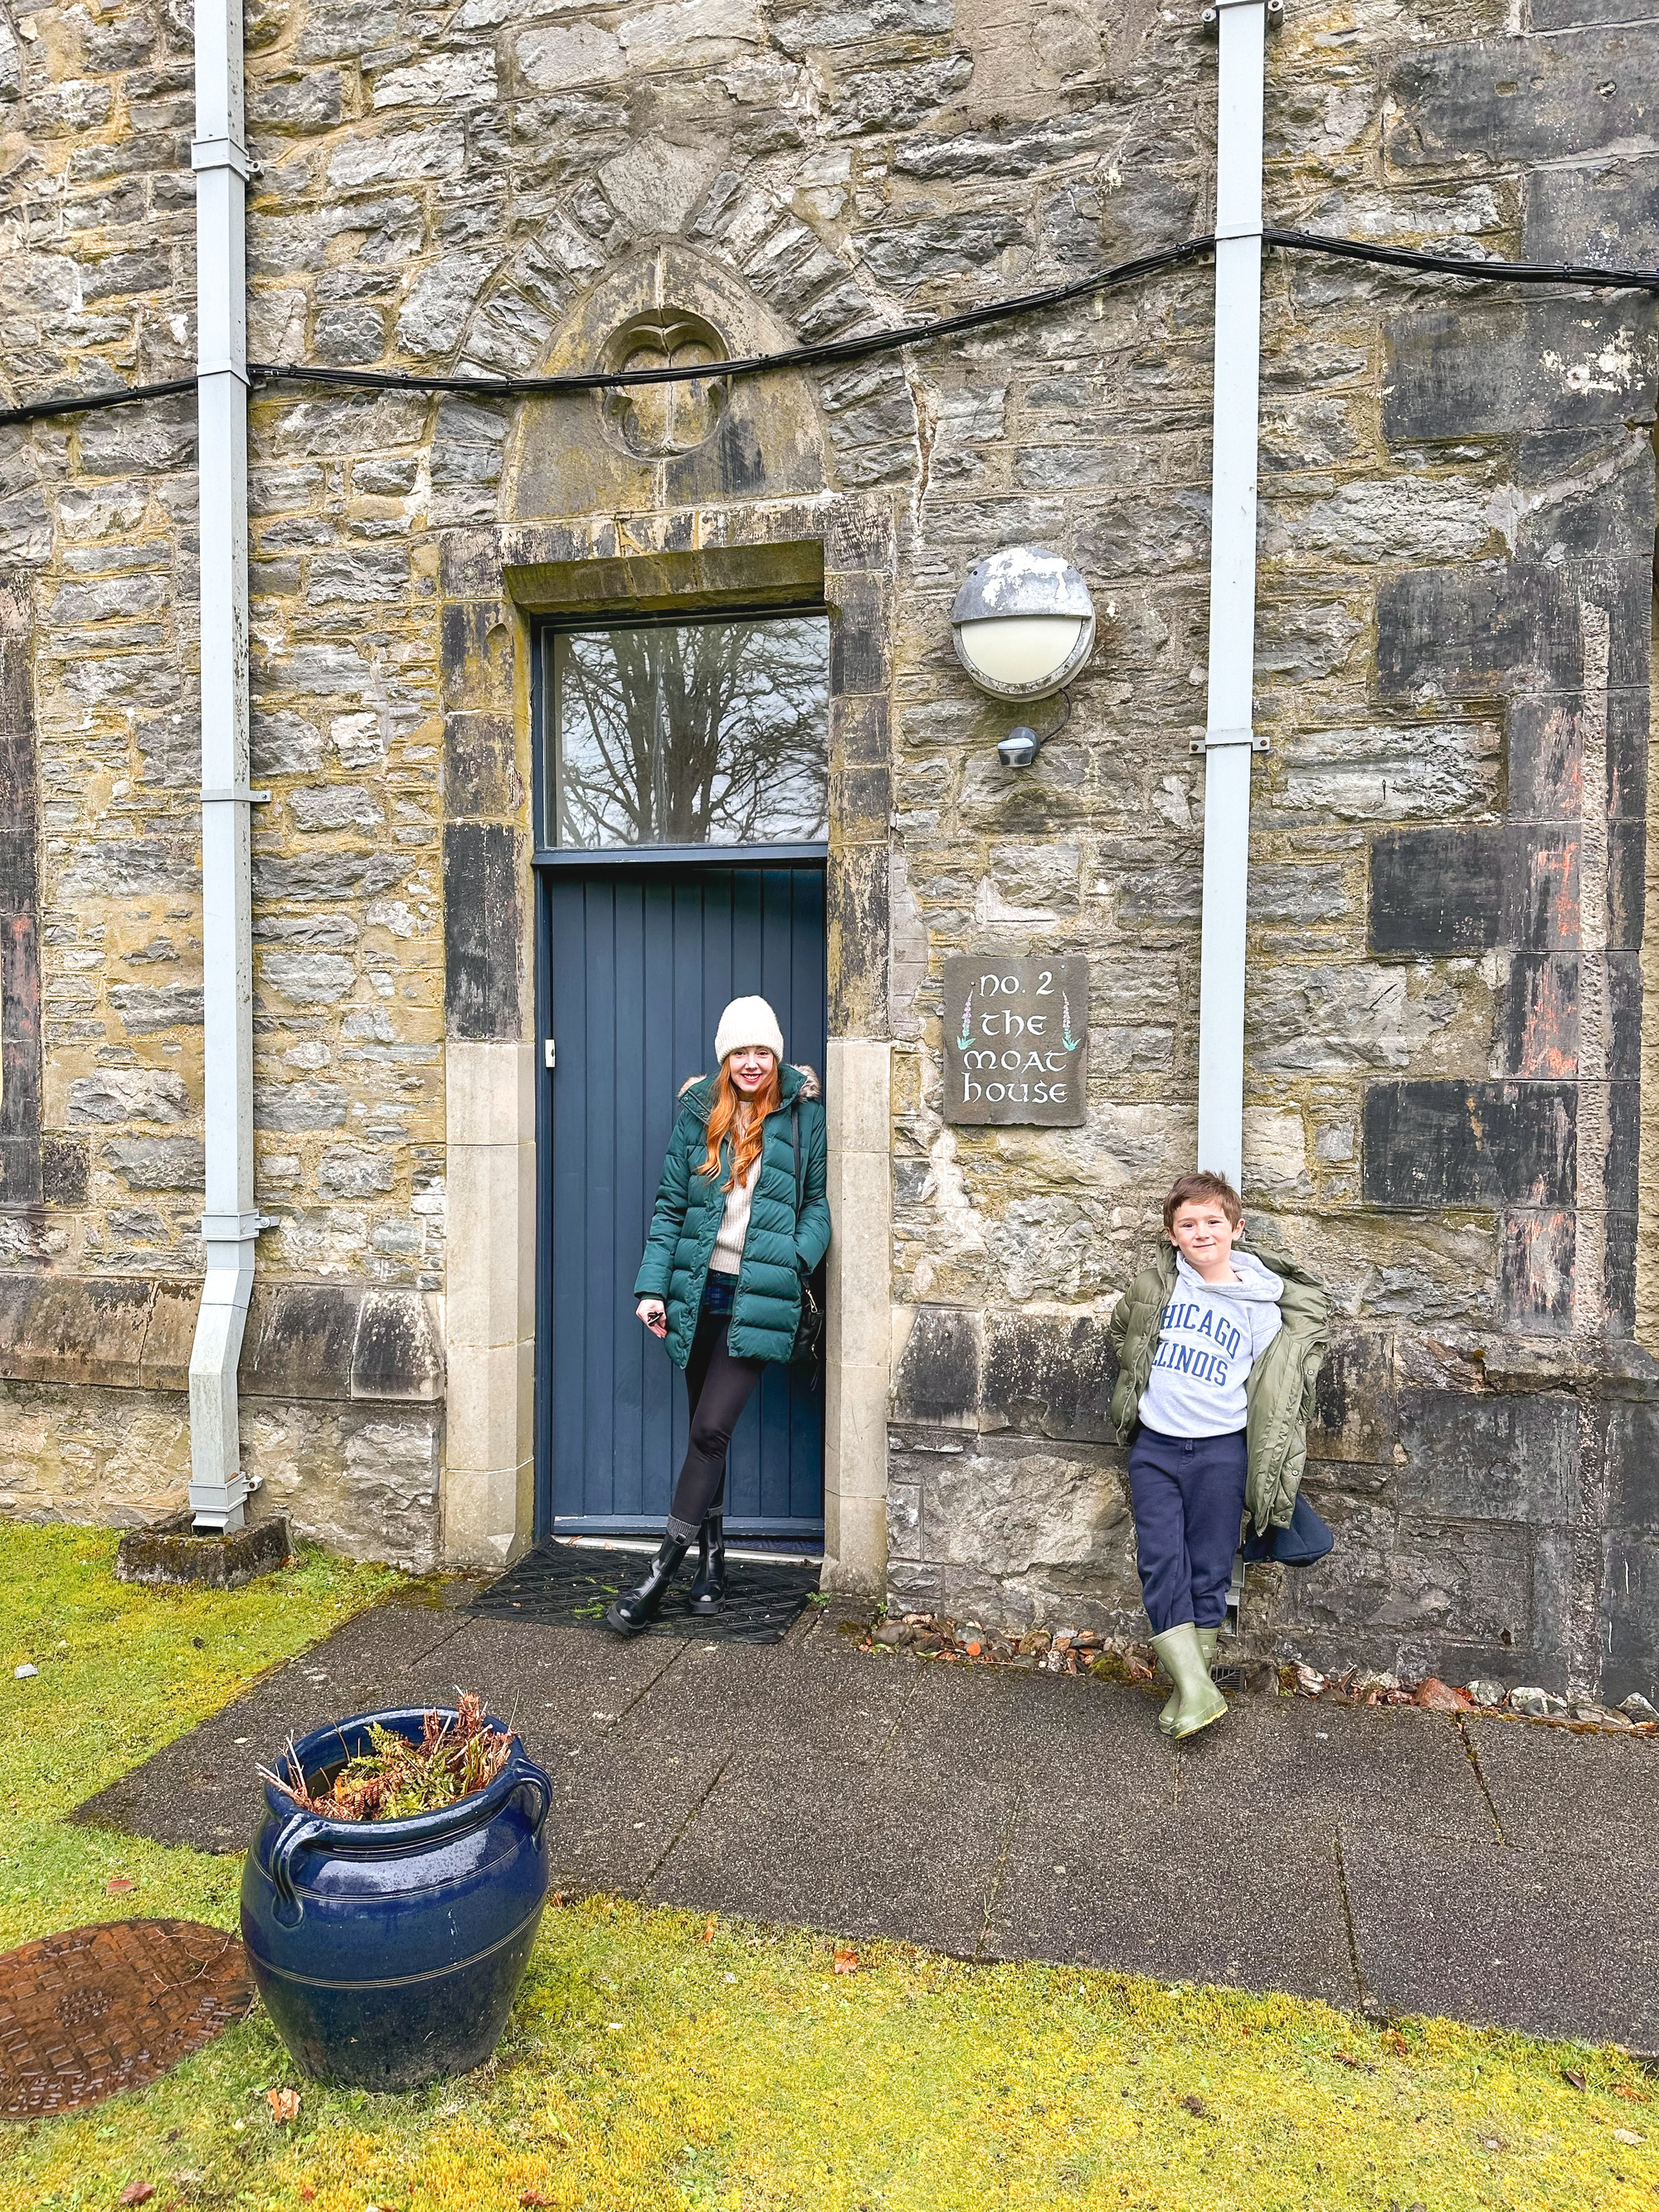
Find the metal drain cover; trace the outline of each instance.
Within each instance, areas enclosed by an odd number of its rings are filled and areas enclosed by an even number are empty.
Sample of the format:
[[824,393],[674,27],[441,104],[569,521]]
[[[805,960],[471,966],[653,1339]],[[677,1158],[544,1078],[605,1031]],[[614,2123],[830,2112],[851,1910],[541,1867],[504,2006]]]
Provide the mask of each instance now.
[[0,1956],[0,2116],[21,2120],[89,2106],[118,2091],[144,2086],[243,2017],[253,2001],[254,1989],[241,1942],[222,1929],[181,1919],[137,1919],[86,1926],[46,1937]]

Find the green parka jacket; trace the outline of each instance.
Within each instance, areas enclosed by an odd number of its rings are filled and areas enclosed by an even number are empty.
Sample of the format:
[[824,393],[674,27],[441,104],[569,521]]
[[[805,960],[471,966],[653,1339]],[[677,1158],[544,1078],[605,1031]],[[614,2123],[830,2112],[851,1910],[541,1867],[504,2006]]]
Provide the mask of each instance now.
[[[785,1064],[780,1074],[781,1103],[764,1124],[761,1159],[736,1285],[727,1341],[733,1358],[786,1362],[793,1352],[800,1310],[802,1275],[817,1267],[830,1242],[831,1224],[826,1194],[826,1128],[817,1079],[811,1070]],[[668,1353],[682,1370],[689,1361],[714,1243],[724,1214],[730,1146],[722,1146],[722,1174],[708,1177],[701,1173],[717,1078],[700,1076],[683,1088],[681,1109],[672,1128],[644,1255],[635,1284],[635,1297],[662,1298],[666,1307]],[[797,1215],[791,1108],[799,1104],[802,1205]]]
[[[1247,1242],[1238,1246],[1284,1280],[1280,1330],[1247,1378],[1247,1513],[1259,1534],[1289,1525],[1305,1466],[1307,1425],[1312,1416],[1317,1375],[1328,1348],[1328,1296],[1317,1280],[1290,1259],[1260,1250]],[[1139,1423],[1139,1407],[1158,1346],[1163,1312],[1177,1280],[1176,1249],[1166,1241],[1150,1264],[1140,1271],[1113,1311],[1109,1331],[1121,1365],[1109,1413],[1121,1443],[1128,1443]]]

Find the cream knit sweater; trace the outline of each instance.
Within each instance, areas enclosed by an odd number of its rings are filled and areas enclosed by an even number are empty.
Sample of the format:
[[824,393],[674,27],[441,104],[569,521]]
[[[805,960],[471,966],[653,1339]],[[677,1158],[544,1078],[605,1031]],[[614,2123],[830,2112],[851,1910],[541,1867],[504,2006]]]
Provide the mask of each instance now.
[[723,1218],[714,1245],[709,1265],[710,1272],[734,1277],[738,1273],[750,1217],[753,1192],[758,1177],[762,1159],[757,1156],[746,1178],[726,1193]]

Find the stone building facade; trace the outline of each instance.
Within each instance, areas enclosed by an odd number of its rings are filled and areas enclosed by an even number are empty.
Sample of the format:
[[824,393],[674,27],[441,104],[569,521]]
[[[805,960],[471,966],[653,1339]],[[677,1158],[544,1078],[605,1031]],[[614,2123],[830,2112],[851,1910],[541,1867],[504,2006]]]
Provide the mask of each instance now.
[[[258,1179],[265,1231],[241,1377],[244,1464],[302,1530],[408,1565],[504,1559],[533,1533],[539,1046],[531,856],[536,625],[584,614],[823,604],[830,618],[828,1086],[836,1230],[826,1395],[825,1550],[842,1583],[981,1620],[1128,1627],[1139,1609],[1104,1322],[1194,1144],[1212,277],[1201,262],[1077,304],[866,362],[732,381],[703,441],[652,446],[588,396],[520,400],[258,382],[251,414]],[[1330,1283],[1339,1316],[1309,1481],[1339,1546],[1313,1571],[1252,1570],[1243,1621],[1263,1649],[1624,1694],[1659,1673],[1659,1153],[1657,972],[1644,948],[1654,522],[1655,310],[1640,295],[1498,287],[1270,252],[1263,293],[1261,568],[1247,1022],[1246,1200],[1257,1225]],[[251,357],[429,374],[591,368],[645,310],[699,319],[735,357],[988,304],[1205,231],[1213,201],[1215,51],[1189,12],[1124,0],[678,0],[610,7],[571,0],[252,0],[246,22]],[[183,1496],[203,1167],[192,402],[188,396],[0,429],[0,1505],[29,1517],[148,1517]],[[1268,222],[1478,256],[1651,267],[1659,258],[1659,70],[1640,0],[1290,0],[1267,64]],[[79,0],[0,16],[0,284],[7,404],[192,372],[190,12],[175,0]],[[1092,969],[1089,1119],[1078,1129],[957,1128],[940,1115],[941,961],[957,951],[1085,953]],[[994,752],[1015,715],[973,691],[951,654],[948,611],[970,562],[1020,540],[1062,550],[1087,577],[1102,623],[1066,729],[1022,775]]]

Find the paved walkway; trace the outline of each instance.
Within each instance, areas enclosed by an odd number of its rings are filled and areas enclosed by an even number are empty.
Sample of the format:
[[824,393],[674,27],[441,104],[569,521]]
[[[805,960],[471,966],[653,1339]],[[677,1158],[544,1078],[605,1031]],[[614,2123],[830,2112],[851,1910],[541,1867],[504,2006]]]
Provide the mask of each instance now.
[[1419,2011],[1659,2050],[1659,1923],[1652,1911],[1659,1802],[1659,1741],[1580,1735],[1526,1723],[1243,1696],[1223,1725],[1177,1750],[1159,1736],[1152,1694],[1091,1682],[864,1655],[816,1613],[771,1649],[611,1638],[394,1602],[361,1616],[84,1806],[79,1817],[209,1850],[241,1849],[256,1817],[252,1765],[321,1720],[369,1707],[450,1700],[455,1686],[482,1689],[556,1778],[550,1844],[556,1886],[915,1942],[972,1959],[1038,1958],[1304,1994],[1376,2014]]

